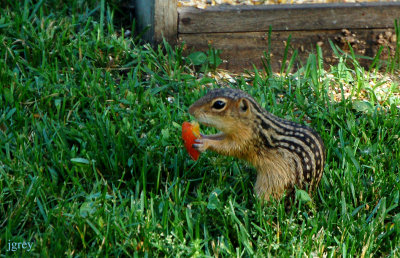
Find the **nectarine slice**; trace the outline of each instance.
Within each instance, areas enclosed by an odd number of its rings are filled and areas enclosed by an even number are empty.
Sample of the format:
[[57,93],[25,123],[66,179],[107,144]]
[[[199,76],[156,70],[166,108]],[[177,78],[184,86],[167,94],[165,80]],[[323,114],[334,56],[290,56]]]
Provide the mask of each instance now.
[[199,124],[196,122],[191,122],[193,123],[187,122],[183,122],[182,127],[182,137],[184,141],[184,145],[187,151],[192,158],[195,162],[198,158],[200,154],[201,153],[192,147],[192,146],[195,142],[195,140],[201,137],[200,135],[200,131]]

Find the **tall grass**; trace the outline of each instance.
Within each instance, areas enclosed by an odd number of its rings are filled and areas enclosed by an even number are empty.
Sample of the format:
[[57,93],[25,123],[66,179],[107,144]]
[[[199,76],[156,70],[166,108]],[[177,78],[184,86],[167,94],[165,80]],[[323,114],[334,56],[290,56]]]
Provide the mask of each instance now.
[[[373,101],[377,90],[368,84],[374,73],[360,67],[356,61],[348,63],[353,57],[338,52],[340,62],[329,71],[324,71],[320,51],[310,57],[305,65],[294,74],[274,75],[267,65],[265,71],[257,71],[248,79],[239,77],[229,86],[246,90],[272,113],[301,123],[308,123],[320,133],[327,148],[327,164],[318,190],[313,195],[311,204],[299,195],[297,203],[286,212],[283,200],[262,205],[253,193],[255,170],[239,160],[205,152],[197,162],[191,161],[184,149],[180,138],[181,122],[191,120],[187,112],[188,106],[205,93],[208,87],[218,87],[212,78],[201,77],[191,70],[192,61],[183,54],[181,46],[172,47],[165,43],[154,48],[125,37],[123,32],[131,27],[113,27],[115,12],[105,1],[73,1],[66,7],[58,0],[33,2],[27,0],[23,3],[8,1],[0,10],[0,93],[0,256],[11,256],[197,256],[399,256],[400,230],[399,202],[400,120],[398,85],[394,81],[385,102]],[[33,250],[9,251],[9,243],[33,242]],[[351,97],[337,99],[331,89],[350,89]],[[201,128],[204,133],[214,132],[209,128]],[[208,60],[217,60],[215,55]]]

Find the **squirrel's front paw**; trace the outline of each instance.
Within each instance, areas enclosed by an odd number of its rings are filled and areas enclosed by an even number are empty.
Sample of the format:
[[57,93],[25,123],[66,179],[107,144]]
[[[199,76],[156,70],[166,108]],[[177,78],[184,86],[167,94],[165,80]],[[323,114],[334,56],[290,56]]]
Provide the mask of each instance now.
[[200,138],[195,140],[195,144],[192,145],[193,148],[200,152],[203,152],[207,150],[208,148],[208,144],[206,143],[208,143],[206,139],[202,139]]

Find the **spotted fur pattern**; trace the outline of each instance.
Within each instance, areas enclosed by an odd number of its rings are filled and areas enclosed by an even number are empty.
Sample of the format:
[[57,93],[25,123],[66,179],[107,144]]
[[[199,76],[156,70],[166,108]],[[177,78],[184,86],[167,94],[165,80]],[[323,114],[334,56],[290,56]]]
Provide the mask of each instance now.
[[292,191],[295,185],[302,189],[308,188],[310,193],[316,188],[322,176],[326,156],[324,144],[320,136],[310,127],[280,118],[263,109],[250,95],[240,90],[226,88],[213,90],[197,101],[189,109],[189,113],[193,115],[203,124],[216,128],[223,133],[205,136],[194,146],[201,151],[210,150],[223,155],[232,156],[247,160],[257,169],[257,178],[255,186],[255,190],[258,195],[267,199],[271,196],[278,200],[285,191]]

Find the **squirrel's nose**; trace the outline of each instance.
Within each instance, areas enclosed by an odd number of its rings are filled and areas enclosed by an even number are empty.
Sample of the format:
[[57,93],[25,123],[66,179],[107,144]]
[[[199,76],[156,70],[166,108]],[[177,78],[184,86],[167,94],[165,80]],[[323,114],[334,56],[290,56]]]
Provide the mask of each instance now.
[[194,106],[192,105],[190,106],[188,111],[190,115],[194,115]]

